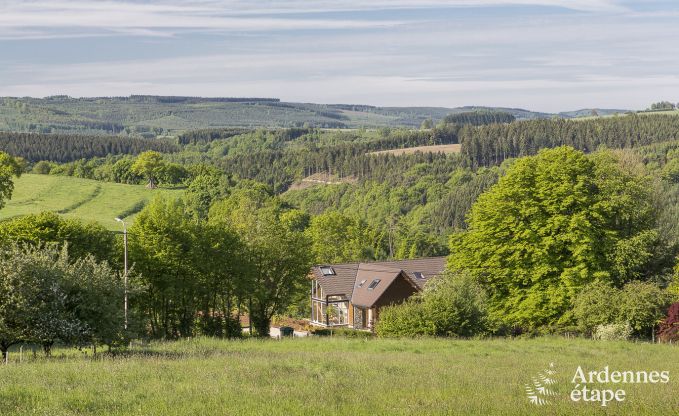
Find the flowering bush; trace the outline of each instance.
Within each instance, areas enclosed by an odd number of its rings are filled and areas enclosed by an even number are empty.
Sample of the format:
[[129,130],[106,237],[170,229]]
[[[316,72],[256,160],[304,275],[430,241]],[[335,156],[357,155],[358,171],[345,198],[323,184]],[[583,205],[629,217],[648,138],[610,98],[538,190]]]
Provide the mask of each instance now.
[[631,338],[632,334],[632,329],[631,325],[627,322],[623,323],[617,323],[611,324],[597,325],[594,330],[592,335],[593,339],[600,340],[608,341],[621,340],[627,340]]

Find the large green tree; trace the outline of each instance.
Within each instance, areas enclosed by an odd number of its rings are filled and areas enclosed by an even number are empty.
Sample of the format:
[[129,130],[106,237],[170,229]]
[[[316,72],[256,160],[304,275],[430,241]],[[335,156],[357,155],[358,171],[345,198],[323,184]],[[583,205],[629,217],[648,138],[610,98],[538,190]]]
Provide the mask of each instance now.
[[249,187],[236,190],[228,198],[215,204],[210,211],[209,220],[212,224],[236,231],[246,246],[247,269],[242,276],[250,279],[249,304],[249,313],[257,333],[261,336],[268,336],[271,319],[274,314],[283,312],[300,292],[307,289],[306,279],[313,260],[310,241],[303,231],[303,218],[298,211],[287,209],[277,197],[273,197],[262,187]]
[[157,187],[158,180],[164,173],[167,164],[160,153],[155,151],[146,151],[139,155],[131,167],[132,172],[147,178],[148,182],[147,187],[153,189]]
[[84,258],[71,260],[66,246],[60,248],[55,244],[37,246],[14,244],[0,248],[0,350],[5,358],[9,346],[21,342],[39,343],[48,355],[52,345],[58,341],[70,345],[97,344],[111,345],[121,339],[123,330],[123,283],[120,275],[114,272],[106,262],[99,262],[89,254]]
[[216,336],[238,336],[240,331],[234,329],[232,313],[239,299],[243,299],[248,280],[236,277],[247,276],[242,269],[242,244],[232,230],[195,220],[187,210],[183,200],[158,197],[140,212],[130,230],[130,258],[141,275],[145,291],[139,296],[137,305],[147,317],[152,336],[167,338],[186,337],[199,333]]
[[663,253],[659,249],[663,244],[655,228],[655,211],[646,179],[620,166],[611,154],[603,152],[589,156],[568,146],[542,151],[536,156],[516,160],[497,184],[478,198],[468,217],[469,231],[451,236],[450,268],[470,270],[489,291],[493,316],[509,325],[530,328],[556,324],[570,307],[573,296],[585,285],[597,279],[618,287],[633,279],[645,279],[662,272],[668,264],[653,257],[650,253]]

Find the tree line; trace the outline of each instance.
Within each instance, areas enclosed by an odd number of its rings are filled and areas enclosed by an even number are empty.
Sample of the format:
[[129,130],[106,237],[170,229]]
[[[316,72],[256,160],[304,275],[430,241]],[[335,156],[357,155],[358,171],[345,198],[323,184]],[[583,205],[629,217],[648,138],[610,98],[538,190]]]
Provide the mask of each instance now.
[[567,145],[586,152],[593,152],[602,146],[610,148],[631,148],[679,138],[679,117],[649,114],[645,115],[630,114],[625,116],[604,117],[582,120],[555,119],[519,121],[508,124],[496,124],[485,126],[465,126],[459,133],[459,140],[462,146],[461,153],[476,166],[487,166],[501,163],[505,159],[536,154],[541,149]]
[[479,110],[475,111],[450,114],[443,118],[442,122],[448,124],[474,125],[475,126],[493,124],[497,124],[510,123],[516,120],[515,116],[510,113],[502,111]]
[[153,140],[127,137],[107,136],[94,136],[71,134],[44,134],[22,133],[0,133],[0,150],[12,155],[21,157],[31,162],[48,161],[63,163],[83,159],[112,155],[129,154],[133,155],[150,150],[166,153],[171,153],[179,150],[176,145],[160,140]]

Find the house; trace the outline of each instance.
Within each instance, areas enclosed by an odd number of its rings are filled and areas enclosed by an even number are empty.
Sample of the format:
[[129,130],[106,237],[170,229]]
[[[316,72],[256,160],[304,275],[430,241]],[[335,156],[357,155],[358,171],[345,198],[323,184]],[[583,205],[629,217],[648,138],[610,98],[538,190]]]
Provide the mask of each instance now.
[[311,323],[318,326],[333,327],[341,326],[357,329],[372,329],[379,316],[380,308],[394,304],[399,304],[414,294],[420,292],[428,280],[442,273],[446,265],[446,257],[434,257],[409,260],[318,265],[312,268],[311,275],[312,282],[311,293]]

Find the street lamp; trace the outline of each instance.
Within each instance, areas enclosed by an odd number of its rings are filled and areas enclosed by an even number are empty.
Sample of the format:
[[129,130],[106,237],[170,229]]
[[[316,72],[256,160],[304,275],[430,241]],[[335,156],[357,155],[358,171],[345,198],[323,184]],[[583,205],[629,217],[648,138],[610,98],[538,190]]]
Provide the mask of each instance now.
[[127,243],[127,231],[125,222],[120,218],[116,217],[115,221],[122,223],[123,228],[124,244],[124,329],[127,330],[128,326],[128,266]]

